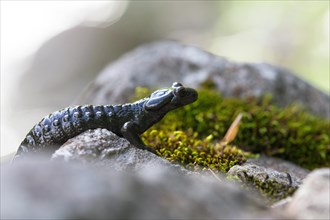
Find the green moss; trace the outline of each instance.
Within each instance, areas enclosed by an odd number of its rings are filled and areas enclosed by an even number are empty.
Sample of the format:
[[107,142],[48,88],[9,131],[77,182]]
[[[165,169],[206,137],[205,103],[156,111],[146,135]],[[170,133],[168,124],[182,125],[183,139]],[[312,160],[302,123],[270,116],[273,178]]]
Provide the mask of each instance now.
[[227,175],[227,179],[231,181],[240,182],[242,188],[257,190],[261,196],[267,203],[272,204],[285,198],[292,195],[297,189],[297,187],[295,186],[290,185],[277,182],[275,179],[267,179],[263,181],[254,176],[250,176],[245,172],[242,176],[238,175],[238,176]]
[[187,131],[178,131],[162,129],[161,130],[151,129],[142,135],[143,140],[147,145],[155,148],[159,154],[161,156],[172,162],[176,162],[183,165],[187,168],[197,171],[209,168],[215,171],[227,172],[232,166],[241,164],[246,161],[246,157],[250,155],[234,146],[226,145],[222,145],[219,143],[213,143],[211,136],[209,136],[203,139],[199,139],[197,132],[193,133],[191,129]]
[[[199,100],[192,104],[168,113],[166,117],[143,135],[144,139],[151,147],[155,147],[161,155],[170,160],[186,164],[190,166],[205,166],[225,171],[233,165],[242,163],[249,154],[245,152],[260,153],[285,159],[308,169],[330,166],[329,120],[323,119],[310,114],[302,108],[296,105],[280,108],[272,104],[270,96],[266,96],[261,100],[253,99],[222,98],[216,91],[210,89],[199,91]],[[232,122],[239,113],[244,113],[238,134],[233,143],[236,147],[227,145],[219,148],[219,143]],[[139,88],[136,95],[142,97],[150,92],[145,89]],[[219,152],[214,152],[217,147]]]

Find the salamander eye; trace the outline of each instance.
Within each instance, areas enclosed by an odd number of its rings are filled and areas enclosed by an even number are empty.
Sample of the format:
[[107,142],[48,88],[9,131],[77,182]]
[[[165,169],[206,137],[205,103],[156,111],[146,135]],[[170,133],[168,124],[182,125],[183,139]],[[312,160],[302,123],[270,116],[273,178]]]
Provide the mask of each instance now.
[[177,87],[174,89],[174,93],[176,96],[183,97],[186,95],[186,91],[185,87],[181,86],[182,87]]
[[181,83],[175,82],[172,84],[172,88],[180,87],[184,87],[183,86]]

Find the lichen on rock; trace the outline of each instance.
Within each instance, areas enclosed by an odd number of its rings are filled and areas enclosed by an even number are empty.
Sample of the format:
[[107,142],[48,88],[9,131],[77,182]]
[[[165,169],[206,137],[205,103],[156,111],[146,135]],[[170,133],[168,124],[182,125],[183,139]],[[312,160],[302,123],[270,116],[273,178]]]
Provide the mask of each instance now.
[[263,167],[253,164],[245,164],[241,166],[237,165],[231,168],[227,174],[227,178],[241,182],[243,187],[246,187],[250,189],[256,189],[265,200],[264,201],[271,204],[292,195],[297,189],[301,183],[301,180],[295,176],[291,176],[291,174],[283,172],[279,172],[275,170],[268,168]]

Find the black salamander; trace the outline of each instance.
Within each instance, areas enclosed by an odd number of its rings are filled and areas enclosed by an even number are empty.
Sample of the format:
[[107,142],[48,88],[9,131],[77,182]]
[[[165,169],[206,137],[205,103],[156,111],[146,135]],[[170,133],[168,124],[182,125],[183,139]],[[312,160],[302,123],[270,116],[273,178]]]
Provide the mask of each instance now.
[[74,137],[83,132],[90,129],[105,128],[111,131],[117,135],[125,138],[133,145],[139,148],[155,153],[153,149],[145,145],[139,136],[154,124],[161,120],[169,111],[184,106],[193,102],[198,99],[198,94],[194,89],[185,87],[181,84],[176,82],[172,84],[172,88],[159,90],[155,91],[149,96],[133,103],[118,105],[97,105],[99,106],[90,105],[70,107],[55,112],[45,117],[37,124],[32,128],[20,145],[14,157],[13,162],[25,155],[29,155],[37,153],[42,153],[50,156],[54,152],[69,139]]

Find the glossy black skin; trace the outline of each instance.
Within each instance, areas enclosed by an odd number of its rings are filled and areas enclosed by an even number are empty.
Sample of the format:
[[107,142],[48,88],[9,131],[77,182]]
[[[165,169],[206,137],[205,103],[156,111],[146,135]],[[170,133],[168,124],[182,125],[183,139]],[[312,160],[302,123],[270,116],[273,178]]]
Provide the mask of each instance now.
[[132,144],[141,149],[144,149],[156,153],[153,149],[145,145],[139,136],[154,124],[161,120],[169,111],[184,106],[197,100],[198,96],[197,92],[193,89],[189,88],[185,88],[182,84],[175,82],[170,89],[164,89],[155,91],[149,96],[134,103],[119,105],[102,105],[96,106],[90,105],[70,107],[55,112],[45,117],[31,129],[19,147],[13,161],[25,155],[29,155],[32,153],[42,153],[50,155],[69,139],[74,137],[83,132],[90,129],[105,128],[120,136],[125,138]]

